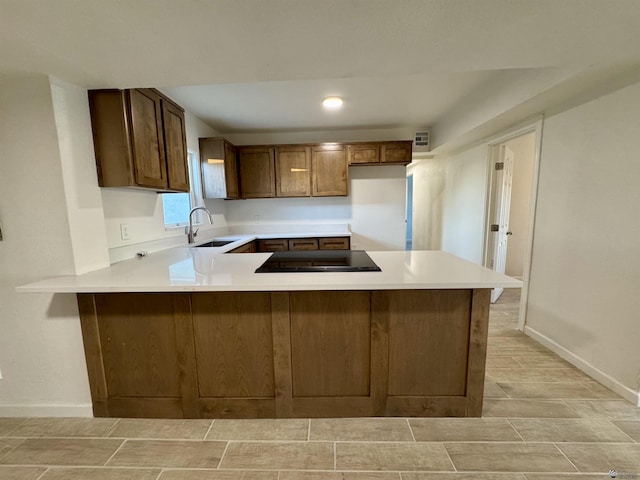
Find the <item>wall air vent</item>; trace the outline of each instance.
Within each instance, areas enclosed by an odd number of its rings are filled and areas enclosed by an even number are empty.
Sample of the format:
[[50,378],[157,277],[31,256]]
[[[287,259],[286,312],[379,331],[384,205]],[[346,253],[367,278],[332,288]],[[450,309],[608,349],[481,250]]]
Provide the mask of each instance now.
[[425,129],[415,133],[414,136],[413,151],[425,152],[430,150],[431,139],[429,130]]

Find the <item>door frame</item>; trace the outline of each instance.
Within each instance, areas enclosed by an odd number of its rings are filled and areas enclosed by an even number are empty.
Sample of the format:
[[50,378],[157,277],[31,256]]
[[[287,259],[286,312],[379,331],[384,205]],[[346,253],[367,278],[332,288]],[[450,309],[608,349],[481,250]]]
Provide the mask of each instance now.
[[533,246],[535,219],[537,205],[539,173],[543,127],[543,116],[539,116],[523,124],[507,131],[487,141],[487,169],[485,207],[485,226],[483,246],[483,265],[488,267],[490,259],[488,258],[489,246],[491,239],[490,225],[491,219],[491,196],[496,187],[493,181],[493,166],[499,157],[501,145],[510,140],[528,133],[535,132],[535,146],[528,227],[523,266],[523,273],[518,325],[518,330],[524,331],[526,320]]

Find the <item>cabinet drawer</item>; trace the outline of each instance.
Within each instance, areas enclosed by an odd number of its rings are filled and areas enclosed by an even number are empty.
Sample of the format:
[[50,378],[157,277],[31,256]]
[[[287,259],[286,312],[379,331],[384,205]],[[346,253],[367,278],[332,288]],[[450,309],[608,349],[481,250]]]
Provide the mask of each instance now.
[[255,253],[256,251],[256,241],[252,241],[248,243],[234,249],[227,253]]
[[350,237],[328,237],[326,238],[319,238],[319,250],[350,250]]
[[287,239],[267,239],[263,240],[258,240],[258,251],[261,252],[288,251],[289,247]]
[[298,239],[289,239],[288,244],[289,250],[318,250],[318,238],[300,238]]

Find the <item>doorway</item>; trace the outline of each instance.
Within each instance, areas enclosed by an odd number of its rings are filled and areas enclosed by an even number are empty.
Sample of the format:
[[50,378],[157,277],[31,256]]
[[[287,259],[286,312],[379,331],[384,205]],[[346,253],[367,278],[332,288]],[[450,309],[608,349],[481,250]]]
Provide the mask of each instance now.
[[[532,245],[534,219],[541,125],[541,120],[536,124],[502,137],[489,144],[489,165],[487,210],[485,232],[485,266],[515,278],[523,280],[523,286],[520,304],[519,329],[524,328],[525,314],[525,307],[527,299],[528,279]],[[491,303],[496,302],[502,293],[501,289],[494,289],[491,296]]]
[[405,250],[410,251],[412,250],[412,240],[413,232],[412,234],[413,226],[413,174],[409,174],[407,177],[406,194],[406,220],[405,218],[406,225],[405,246]]

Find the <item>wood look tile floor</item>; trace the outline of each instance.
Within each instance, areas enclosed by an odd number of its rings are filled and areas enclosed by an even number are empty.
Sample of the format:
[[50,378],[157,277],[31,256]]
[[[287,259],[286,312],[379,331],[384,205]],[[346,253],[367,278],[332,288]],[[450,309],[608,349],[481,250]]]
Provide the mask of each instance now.
[[519,290],[507,290],[491,309],[483,418],[408,418],[243,420],[177,420],[57,418],[0,418],[0,480],[7,480],[461,480],[589,480],[610,478],[609,469],[616,469],[619,478],[640,478],[640,411],[516,329],[519,304]]

